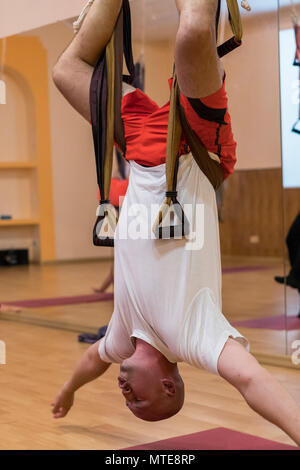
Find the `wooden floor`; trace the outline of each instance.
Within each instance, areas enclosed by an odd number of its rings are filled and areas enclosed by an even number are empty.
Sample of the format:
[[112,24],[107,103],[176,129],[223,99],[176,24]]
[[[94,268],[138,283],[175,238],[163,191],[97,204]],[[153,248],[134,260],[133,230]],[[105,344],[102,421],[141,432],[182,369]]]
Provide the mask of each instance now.
[[[186,398],[184,407],[179,414],[168,420],[155,423],[144,422],[135,418],[124,405],[116,380],[118,371],[117,365],[113,365],[102,378],[87,385],[77,392],[74,406],[67,417],[61,420],[53,420],[49,405],[88,345],[77,342],[77,335],[72,332],[47,328],[7,321],[0,321],[0,338],[6,342],[7,352],[7,365],[0,365],[0,449],[42,450],[117,449],[217,427],[224,427],[289,444],[294,444],[281,430],[266,421],[248,407],[237,391],[219,377],[184,364],[180,365],[180,370],[186,386]],[[274,367],[266,367],[285,386],[300,404],[299,372],[293,370]]]
[[[147,423],[137,420],[125,407],[116,382],[118,367],[114,364],[103,378],[87,386],[78,392],[74,407],[69,416],[60,421],[53,420],[50,411],[50,404],[87,346],[77,341],[78,332],[87,331],[96,332],[99,327],[108,323],[113,309],[113,301],[97,303],[23,310],[20,314],[0,314],[0,340],[5,341],[7,349],[7,364],[0,367],[0,449],[116,449],[218,427],[225,427],[286,443],[293,443],[285,434],[250,410],[238,393],[220,378],[183,364],[179,367],[186,385],[186,399],[184,407],[180,414],[168,420],[157,423]],[[7,268],[0,268],[0,301],[54,297],[92,293],[92,287],[100,284],[110,269],[110,261]],[[284,310],[284,289],[273,281],[273,276],[282,272],[281,260],[246,258],[223,258],[223,267],[256,266],[264,265],[267,269],[255,271],[226,273],[223,277],[223,310],[229,321],[240,320],[261,316],[282,314]],[[238,328],[250,340],[252,353],[284,354],[291,338],[300,339],[300,332],[286,332]],[[300,403],[299,371],[275,367],[268,367]],[[298,298],[291,297],[289,301],[292,308],[298,308]]]

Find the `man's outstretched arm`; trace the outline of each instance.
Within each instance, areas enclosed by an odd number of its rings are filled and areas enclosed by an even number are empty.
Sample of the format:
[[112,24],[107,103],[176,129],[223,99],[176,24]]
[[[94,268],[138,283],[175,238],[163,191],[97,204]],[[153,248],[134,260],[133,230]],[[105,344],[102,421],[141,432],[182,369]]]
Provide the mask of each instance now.
[[103,361],[101,359],[98,352],[99,344],[101,340],[100,340],[88,348],[77,365],[73,374],[69,381],[65,383],[55,400],[51,405],[54,418],[61,418],[65,416],[73,405],[75,392],[84,385],[98,378],[108,369],[111,364]]
[[90,84],[94,68],[99,57],[105,48],[113,32],[122,4],[122,0],[94,0],[94,1],[79,31],[70,44],[60,56],[52,71],[53,80],[56,86],[67,100],[86,120],[90,121],[90,102],[89,98]]

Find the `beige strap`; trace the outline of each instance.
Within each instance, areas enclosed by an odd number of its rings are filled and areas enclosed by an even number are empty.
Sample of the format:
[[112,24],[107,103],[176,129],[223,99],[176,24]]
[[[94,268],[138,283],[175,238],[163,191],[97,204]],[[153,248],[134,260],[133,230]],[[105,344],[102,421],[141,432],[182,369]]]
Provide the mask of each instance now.
[[74,23],[73,21],[73,26],[74,34],[77,34],[80,29],[83,22],[90,8],[94,1],[95,0],[88,0],[88,1],[82,10],[78,18]]
[[109,199],[113,159],[114,135],[114,94],[115,72],[115,63],[114,40],[114,32],[106,48],[107,73],[108,91],[107,114],[107,130],[105,163],[104,172],[104,189],[105,199]]
[[229,13],[230,13],[230,19],[229,19],[232,31],[234,35],[236,40],[239,42],[242,40],[243,32],[242,22],[241,17],[239,6],[237,0],[226,0]]
[[[174,67],[173,80],[171,92],[168,127],[166,161],[166,175],[167,191],[171,191],[176,190],[175,184],[176,186],[177,166],[178,156],[182,132],[182,128],[179,116],[179,112],[177,104],[177,98],[179,90],[178,85],[177,77],[175,73],[175,69]],[[154,233],[157,233],[157,228],[162,222],[169,209],[172,201],[171,197],[167,197],[161,207],[152,229]]]

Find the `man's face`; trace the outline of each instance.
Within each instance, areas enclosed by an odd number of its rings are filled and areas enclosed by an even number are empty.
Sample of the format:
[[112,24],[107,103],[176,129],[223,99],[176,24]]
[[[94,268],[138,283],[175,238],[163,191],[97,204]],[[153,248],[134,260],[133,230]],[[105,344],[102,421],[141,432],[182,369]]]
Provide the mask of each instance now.
[[120,365],[120,375],[118,378],[118,384],[121,389],[123,395],[127,406],[136,417],[147,420],[153,420],[164,410],[164,399],[163,388],[158,377],[161,375],[155,373],[155,367],[146,367],[140,368],[138,364],[134,364],[129,358]]

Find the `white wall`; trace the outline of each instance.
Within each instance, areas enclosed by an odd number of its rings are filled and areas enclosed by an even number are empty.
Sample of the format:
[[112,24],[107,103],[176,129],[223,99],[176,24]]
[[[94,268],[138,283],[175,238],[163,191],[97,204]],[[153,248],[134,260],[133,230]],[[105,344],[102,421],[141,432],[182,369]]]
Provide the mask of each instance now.
[[244,30],[243,45],[223,59],[227,75],[227,91],[229,98],[229,104],[234,132],[238,144],[236,169],[242,170],[253,169],[281,168],[280,104],[278,41],[277,11],[244,20]]
[[86,0],[4,0],[0,0],[0,38],[3,37],[21,33],[26,31],[75,16],[79,14]]

